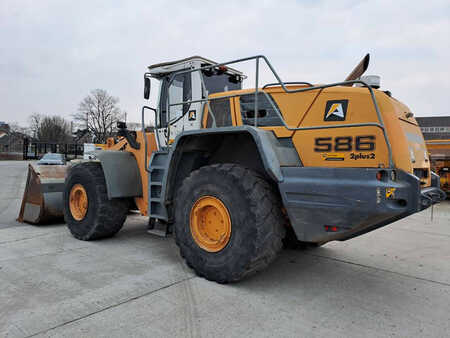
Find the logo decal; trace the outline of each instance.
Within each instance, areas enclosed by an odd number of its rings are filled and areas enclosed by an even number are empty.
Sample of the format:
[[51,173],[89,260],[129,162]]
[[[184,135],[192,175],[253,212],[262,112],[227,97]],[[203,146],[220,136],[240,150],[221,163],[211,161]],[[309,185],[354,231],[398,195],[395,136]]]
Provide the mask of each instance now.
[[329,100],[331,101],[327,101],[325,111],[324,117],[324,121],[344,121],[346,118],[347,109],[348,105],[348,100]]
[[342,153],[322,153],[322,158],[327,161],[344,161],[345,159],[345,155]]
[[395,198],[395,194],[396,188],[392,187],[388,187],[390,188],[386,188],[386,190],[385,195],[387,199],[391,199]]
[[188,120],[191,121],[196,120],[196,110],[191,110],[190,112],[189,110]]

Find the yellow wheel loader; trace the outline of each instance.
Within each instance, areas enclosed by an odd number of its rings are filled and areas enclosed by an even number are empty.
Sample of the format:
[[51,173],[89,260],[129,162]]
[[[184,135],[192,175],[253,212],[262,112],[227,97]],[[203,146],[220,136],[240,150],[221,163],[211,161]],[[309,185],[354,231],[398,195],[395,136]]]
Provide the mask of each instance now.
[[429,152],[431,163],[431,167],[440,177],[440,182],[441,188],[445,193],[450,193],[450,139],[432,139],[426,141],[427,148]]
[[[380,90],[378,76],[362,77],[369,64],[368,54],[343,82],[321,85],[304,82],[283,82],[265,56],[255,56],[219,64],[199,56],[150,66],[144,77],[144,98],[149,99],[151,79],[159,81],[159,100],[156,108],[144,106],[142,110],[142,131],[135,133],[128,131],[125,123],[118,123],[120,139],[95,154],[95,159],[72,165],[66,175],[63,194],[64,216],[71,233],[80,240],[92,240],[112,236],[119,231],[125,221],[130,202],[134,201],[141,214],[148,217],[150,232],[166,234],[172,232],[186,263],[200,276],[222,283],[237,281],[268,266],[282,248],[282,242],[287,236],[306,243],[321,244],[334,240],[348,240],[420,211],[443,199],[446,195],[439,189],[439,177],[432,172],[421,131],[409,108],[394,98],[389,91]],[[241,89],[245,74],[231,67],[242,62],[255,62],[255,88]],[[277,81],[260,86],[259,79],[261,65],[266,65]],[[144,115],[148,110],[155,114],[155,132],[146,132]]]

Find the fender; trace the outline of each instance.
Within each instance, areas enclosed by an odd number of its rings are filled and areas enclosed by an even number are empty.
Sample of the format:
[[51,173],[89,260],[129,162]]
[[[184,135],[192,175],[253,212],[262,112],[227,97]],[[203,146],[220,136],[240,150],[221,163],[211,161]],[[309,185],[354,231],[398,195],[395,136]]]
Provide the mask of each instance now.
[[142,186],[142,182],[138,166],[135,157],[130,152],[124,151],[112,151],[107,150],[103,151],[95,151],[94,154],[96,158],[101,164],[104,174],[107,190],[108,199],[116,198],[133,197],[139,197],[143,195]]
[[287,157],[292,157],[292,154],[286,155],[281,152],[276,145],[277,139],[271,131],[260,129],[250,126],[243,126],[235,127],[210,128],[190,131],[186,131],[177,136],[171,150],[170,163],[169,168],[173,171],[172,161],[176,158],[178,153],[183,150],[183,146],[188,139],[197,138],[210,135],[227,135],[248,134],[253,138],[262,161],[266,172],[275,182],[280,182],[284,179],[280,168],[287,160],[291,166],[292,159]]

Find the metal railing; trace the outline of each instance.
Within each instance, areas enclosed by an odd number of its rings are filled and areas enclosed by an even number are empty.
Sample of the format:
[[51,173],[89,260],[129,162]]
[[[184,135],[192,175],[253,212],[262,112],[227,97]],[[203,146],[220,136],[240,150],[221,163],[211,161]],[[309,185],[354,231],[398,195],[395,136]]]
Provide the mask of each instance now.
[[[176,71],[170,74],[169,81],[167,87],[168,89],[177,75],[186,73],[201,72],[209,69],[252,60],[255,60],[255,94],[254,110],[255,114],[254,121],[254,127],[258,127],[258,94],[263,93],[280,119],[284,127],[291,131],[305,130],[328,129],[371,126],[380,128],[383,132],[384,138],[388,149],[389,167],[393,167],[392,150],[382,116],[375,97],[373,89],[369,84],[361,80],[344,81],[335,83],[315,86],[305,83],[310,86],[306,88],[294,89],[289,89],[285,86],[288,82],[283,82],[273,67],[264,55],[257,55],[227,62],[214,64],[193,69],[187,69]],[[279,84],[285,93],[296,93],[322,89],[333,87],[359,83],[369,90],[373,105],[377,114],[378,122],[356,123],[351,123],[325,126],[293,127],[288,126],[281,113],[264,90],[259,90],[259,63],[261,58],[264,61],[278,82],[269,84],[262,88]],[[216,119],[210,105],[210,101],[214,100],[241,96],[241,94],[228,95],[212,98],[208,97],[208,92],[202,75],[200,76],[202,87],[205,94],[205,99],[192,100],[175,103],[170,103],[169,91],[167,91],[166,102],[167,121],[169,121],[167,125],[167,144],[169,144],[170,132],[170,107],[180,105],[202,102],[206,102],[208,107],[208,111],[212,118],[212,127],[216,127]],[[182,113],[183,117],[187,112]]]
[[[156,126],[157,112],[158,111],[154,108],[147,106],[144,105],[141,112],[142,116],[142,121],[141,119],[142,125],[142,133],[144,141],[144,152],[145,150],[144,159],[144,166],[146,171],[150,173],[148,162],[148,144],[147,135],[145,131],[145,109],[148,109],[154,112],[155,119],[155,125]],[[155,139],[158,151],[160,148],[159,139],[158,135],[158,131],[156,127],[155,127],[154,133],[155,133]]]

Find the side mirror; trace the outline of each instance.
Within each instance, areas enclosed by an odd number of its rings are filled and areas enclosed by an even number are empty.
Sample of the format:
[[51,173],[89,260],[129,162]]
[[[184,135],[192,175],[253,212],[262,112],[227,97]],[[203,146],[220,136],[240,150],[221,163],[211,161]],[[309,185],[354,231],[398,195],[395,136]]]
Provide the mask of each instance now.
[[151,82],[150,78],[146,77],[144,79],[144,98],[148,100],[150,96]]

